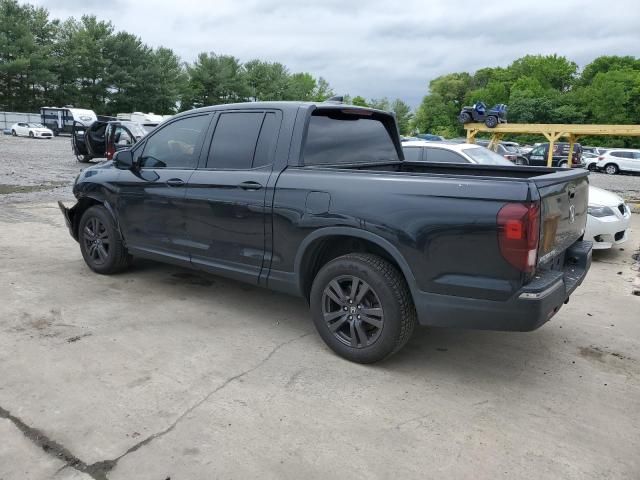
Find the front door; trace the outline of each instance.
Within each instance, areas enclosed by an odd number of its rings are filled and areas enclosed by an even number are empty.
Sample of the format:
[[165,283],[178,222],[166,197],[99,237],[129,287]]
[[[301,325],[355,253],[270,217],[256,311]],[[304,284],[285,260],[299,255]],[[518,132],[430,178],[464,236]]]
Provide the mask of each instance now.
[[544,145],[539,145],[532,150],[529,154],[529,164],[535,166],[546,166],[547,162],[547,158],[546,154],[547,150]]
[[140,167],[130,170],[123,170],[118,177],[117,186],[119,190],[117,210],[120,223],[128,248],[134,253],[143,253],[162,256],[166,261],[173,259],[177,262],[189,262],[189,257],[185,249],[187,238],[185,226],[184,201],[187,183],[198,163],[204,137],[211,119],[211,114],[202,114],[177,119],[154,132],[134,151],[134,162]]
[[223,274],[240,280],[257,282],[264,261],[265,245],[265,229],[269,210],[265,201],[281,119],[280,112],[256,111],[221,112],[217,117],[214,134],[206,156],[202,156],[201,166],[190,178],[186,195],[187,227],[189,235],[189,250],[193,266],[215,273]]

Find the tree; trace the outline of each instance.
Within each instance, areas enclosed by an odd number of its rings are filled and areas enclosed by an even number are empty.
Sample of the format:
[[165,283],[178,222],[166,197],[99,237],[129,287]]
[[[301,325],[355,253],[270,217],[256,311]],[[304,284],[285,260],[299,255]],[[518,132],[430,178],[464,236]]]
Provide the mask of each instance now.
[[199,54],[198,58],[193,65],[187,65],[187,72],[189,76],[187,90],[182,100],[181,109],[185,109],[233,102],[244,101],[253,93],[246,82],[246,76],[238,59],[232,56],[224,55],[217,55],[212,52]]
[[313,101],[321,102],[326,100],[334,95],[334,93],[328,82],[322,77],[319,77],[316,83],[316,87],[313,92],[312,97]]
[[284,100],[289,86],[289,73],[284,64],[265,62],[255,59],[244,64],[244,75],[246,83],[248,87],[248,96],[255,101],[265,101]]
[[408,134],[410,130],[410,126],[412,118],[411,107],[400,99],[395,99],[391,104],[391,109],[395,114],[397,121],[400,133],[403,134]]
[[317,83],[314,77],[310,74],[305,72],[306,73],[295,73],[288,78],[288,82],[285,93],[285,100],[309,101],[313,100],[314,94],[317,87]]
[[348,103],[350,103],[357,106],[368,107],[370,106],[367,102],[365,98],[361,96],[356,96]]

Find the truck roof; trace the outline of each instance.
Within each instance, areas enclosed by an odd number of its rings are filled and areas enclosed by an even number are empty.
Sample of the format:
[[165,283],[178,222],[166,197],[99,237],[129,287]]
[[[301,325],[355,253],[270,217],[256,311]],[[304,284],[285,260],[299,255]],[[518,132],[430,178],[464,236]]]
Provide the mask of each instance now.
[[177,115],[181,115],[196,112],[206,112],[219,110],[242,109],[277,109],[287,111],[295,111],[302,107],[306,107],[309,109],[334,109],[338,110],[349,109],[356,109],[362,111],[366,111],[388,115],[392,115],[390,112],[366,107],[334,102],[315,102],[293,101],[262,101],[258,102],[249,102],[215,105],[202,107],[182,112]]

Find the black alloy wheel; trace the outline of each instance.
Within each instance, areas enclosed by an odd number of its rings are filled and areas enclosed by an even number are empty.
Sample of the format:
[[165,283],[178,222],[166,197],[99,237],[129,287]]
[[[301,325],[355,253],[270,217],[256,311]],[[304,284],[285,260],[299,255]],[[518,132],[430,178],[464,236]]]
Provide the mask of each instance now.
[[94,205],[86,210],[81,217],[78,227],[78,239],[83,257],[90,269],[100,274],[110,274],[119,272],[127,268],[131,263],[131,256],[129,255],[112,216],[106,208],[100,205]]
[[328,328],[338,340],[344,344],[353,348],[364,348],[375,343],[378,339],[384,327],[384,312],[379,298],[373,288],[357,276],[351,275],[343,275],[332,280],[324,290],[322,300],[322,313]]
[[110,240],[107,228],[98,217],[91,217],[86,223],[83,230],[82,240],[83,240],[87,254],[91,261],[96,266],[104,265],[108,261],[110,252]]
[[417,321],[416,312],[406,280],[398,269],[387,260],[369,253],[350,253],[331,260],[320,269],[314,278],[309,297],[311,311],[314,324],[323,341],[337,354],[350,361],[361,363],[371,363],[380,361],[399,351],[410,338]]

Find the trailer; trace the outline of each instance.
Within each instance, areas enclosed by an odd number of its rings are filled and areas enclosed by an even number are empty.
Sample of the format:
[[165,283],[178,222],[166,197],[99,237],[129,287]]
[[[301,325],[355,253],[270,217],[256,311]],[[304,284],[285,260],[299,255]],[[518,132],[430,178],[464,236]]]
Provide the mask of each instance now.
[[57,136],[61,133],[65,133],[72,134],[74,130],[74,122],[87,126],[98,120],[94,111],[86,109],[76,108],[69,106],[64,107],[41,107],[40,111],[41,123],[53,131],[54,135]]

